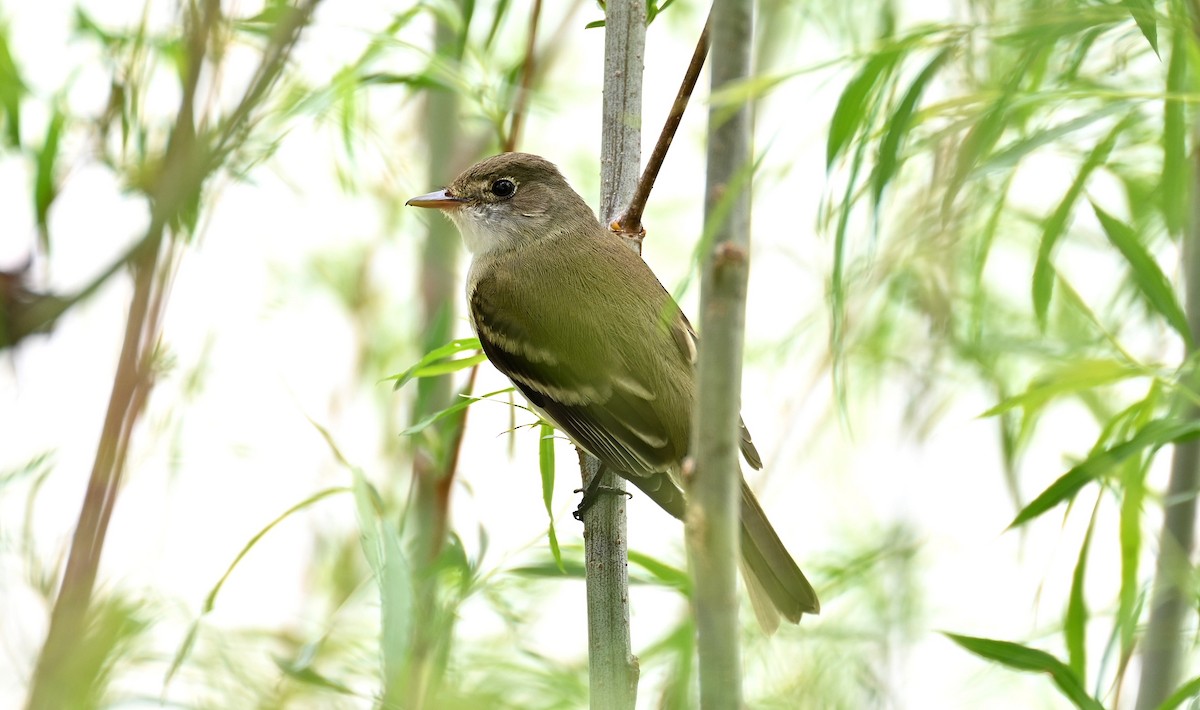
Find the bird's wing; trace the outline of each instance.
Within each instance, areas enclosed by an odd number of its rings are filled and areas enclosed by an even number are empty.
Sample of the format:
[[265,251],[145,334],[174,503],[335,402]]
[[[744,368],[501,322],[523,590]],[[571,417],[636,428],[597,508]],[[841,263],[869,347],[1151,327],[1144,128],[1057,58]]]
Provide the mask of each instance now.
[[[578,306],[563,308],[562,302],[545,305],[549,312],[538,312],[530,299],[520,297],[518,281],[501,273],[480,277],[469,295],[469,306],[476,331],[488,360],[505,374],[542,414],[584,449],[618,472],[636,476],[664,470],[681,459],[688,443],[665,422],[662,388],[648,370],[655,363],[630,363],[620,356],[620,345],[605,340],[599,326],[605,317],[603,304],[596,310],[579,310]],[[577,294],[559,293],[561,301],[570,303]]]

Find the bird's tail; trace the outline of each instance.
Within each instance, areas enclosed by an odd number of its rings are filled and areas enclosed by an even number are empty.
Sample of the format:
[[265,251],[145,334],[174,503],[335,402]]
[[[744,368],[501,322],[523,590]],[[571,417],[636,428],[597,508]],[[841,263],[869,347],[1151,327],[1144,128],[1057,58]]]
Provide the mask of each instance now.
[[820,606],[815,591],[785,547],[770,523],[744,478],[741,483],[741,567],[758,621],[765,631],[771,633],[777,628],[780,615],[794,623],[798,623],[803,613],[818,614]]
[[[804,613],[819,614],[819,603],[815,591],[781,541],[744,478],[741,482],[741,535],[740,539],[741,557],[740,565],[757,618],[764,631],[771,633],[777,628],[781,616],[796,624]],[[666,472],[647,476],[631,476],[627,478],[673,516],[682,519],[685,513],[684,496],[676,480]]]

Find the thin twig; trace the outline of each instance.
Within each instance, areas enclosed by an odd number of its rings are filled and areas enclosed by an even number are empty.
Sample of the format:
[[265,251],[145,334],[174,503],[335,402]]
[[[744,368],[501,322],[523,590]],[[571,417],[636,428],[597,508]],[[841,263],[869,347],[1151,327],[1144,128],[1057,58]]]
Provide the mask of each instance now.
[[[437,497],[439,506],[444,510],[448,510],[451,491],[455,478],[462,448],[463,437],[466,429],[467,419],[472,408],[468,407],[462,410],[460,417],[456,420],[449,444],[449,452],[444,469],[445,475],[437,482]],[[480,365],[476,364],[470,369],[467,380],[460,394],[468,397],[472,395]],[[437,532],[439,539],[445,540],[446,532],[444,524],[447,516],[442,516],[443,529]]]
[[503,147],[504,152],[514,151],[518,145],[524,116],[528,108],[529,97],[535,69],[536,36],[542,4],[541,0],[535,0],[531,13],[524,60],[509,132]]
[[613,225],[615,231],[625,236],[640,239],[645,233],[641,220],[650,194],[686,109],[708,54],[711,17],[711,10],[698,41],[678,92],[652,153],[649,158],[630,203],[623,214]]

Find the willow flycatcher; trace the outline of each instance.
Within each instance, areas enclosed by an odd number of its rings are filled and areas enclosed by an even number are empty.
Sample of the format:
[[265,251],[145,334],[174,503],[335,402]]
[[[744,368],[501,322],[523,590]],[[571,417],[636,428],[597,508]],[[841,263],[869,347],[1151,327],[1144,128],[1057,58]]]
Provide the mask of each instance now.
[[[447,188],[411,199],[407,205],[439,209],[457,225],[472,256],[466,284],[470,319],[488,359],[524,394],[536,411],[604,465],[631,482],[669,513],[682,520],[686,506],[678,470],[688,451],[696,391],[696,336],[688,320],[643,260],[602,224],[552,163],[529,153],[505,153],[485,159],[462,173]],[[778,622],[762,596],[785,618],[797,623],[803,613],[819,613],[817,595],[782,543],[744,479],[741,485],[741,563],[760,622],[769,630]],[[740,450],[753,469],[761,468],[761,459],[743,423]]]

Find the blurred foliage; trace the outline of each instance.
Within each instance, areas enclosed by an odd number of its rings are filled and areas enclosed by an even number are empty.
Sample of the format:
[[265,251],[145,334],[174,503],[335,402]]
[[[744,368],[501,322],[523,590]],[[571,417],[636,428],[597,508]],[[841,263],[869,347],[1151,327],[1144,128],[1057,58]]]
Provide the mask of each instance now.
[[[971,3],[972,22],[899,28],[887,24],[846,84],[830,123],[826,162],[835,187],[824,212],[835,255],[829,285],[835,370],[840,389],[902,374],[914,381],[913,409],[932,417],[968,376],[992,392],[997,404],[984,413],[998,423],[1019,528],[1066,503],[1068,516],[1091,516],[1074,571],[1061,625],[1068,660],[1015,642],[950,636],[974,654],[1015,669],[1048,673],[1069,703],[1087,709],[1120,698],[1145,615],[1146,556],[1155,552],[1146,528],[1159,518],[1150,508],[1160,503],[1146,476],[1159,450],[1200,434],[1184,405],[1195,400],[1191,333],[1176,278],[1180,243],[1192,238],[1187,104],[1194,95],[1196,44],[1189,8],[1178,2],[1093,3],[1061,0],[1035,3]],[[1062,442],[1065,451],[1084,451],[1056,481],[1027,501],[1023,458],[1039,431],[1055,425],[1069,400],[1083,405],[1095,422],[1095,442]],[[1087,598],[1088,561],[1099,549],[1091,534],[1100,508],[1115,509],[1120,518],[1120,540],[1104,541],[1121,560],[1118,600]],[[1108,633],[1112,655],[1087,659],[1087,632]],[[1045,173],[1071,176],[1058,186]],[[1017,191],[1034,180],[1041,192]]]
[[[757,51],[763,73],[723,100],[767,98],[804,74],[823,70],[842,80],[824,151],[830,183],[821,219],[832,253],[828,283],[834,375],[845,406],[884,381],[907,380],[913,393],[904,419],[923,432],[968,380],[989,391],[1014,506],[1013,528],[1026,528],[1053,512],[1088,517],[1086,532],[1068,579],[1055,634],[1027,641],[950,636],[967,650],[1004,667],[1047,674],[1065,701],[1085,708],[1118,698],[1144,622],[1155,509],[1163,501],[1147,477],[1157,451],[1200,432],[1182,405],[1195,401],[1185,309],[1179,299],[1177,257],[1187,225],[1196,46],[1185,9],[1177,2],[965,2],[960,20],[906,24],[903,4],[799,3],[762,0]],[[323,530],[313,541],[307,620],[287,627],[229,629],[211,622],[224,576],[195,611],[164,610],[145,590],[111,589],[94,602],[71,694],[81,708],[145,701],[147,668],[163,680],[156,702],[215,708],[404,706],[388,689],[410,662],[416,623],[440,639],[425,701],[430,708],[571,708],[587,703],[586,661],[552,657],[526,642],[542,597],[582,576],[579,547],[558,542],[551,512],[546,553],[530,563],[487,560],[487,531],[450,530],[448,543],[426,568],[408,558],[413,517],[406,478],[349,461],[332,435],[324,431],[345,486],[312,491],[246,542],[225,576],[254,561],[243,556],[278,524],[313,508],[350,505],[357,513],[355,531]],[[394,152],[395,128],[379,114],[441,90],[459,95],[467,154],[494,149],[509,140],[525,56],[525,3],[420,2],[396,9],[356,56],[320,82],[287,66],[266,103],[236,136],[225,133],[239,107],[204,106],[196,120],[224,180],[252,180],[298,125],[329,134],[341,147],[334,170],[344,191],[374,195],[389,227],[394,225],[403,185],[359,167],[372,156]],[[106,27],[80,8],[74,15],[74,42],[94,48],[110,81],[104,107],[78,116],[66,99],[72,84],[33,93],[0,16],[0,156],[24,161],[37,232],[31,264],[60,248],[53,230],[56,202],[81,163],[105,166],[128,191],[150,201],[162,174],[172,118],[151,111],[154,81],[184,75],[186,51],[181,27]],[[887,673],[925,624],[919,539],[899,523],[856,529],[814,569],[823,597],[838,600],[821,621],[765,639],[746,626],[749,699],[754,707],[880,707],[899,702]],[[305,274],[280,278],[288,296],[316,287],[344,311],[355,327],[358,376],[377,404],[379,448],[397,459],[410,455],[409,438],[435,422],[406,419],[401,395],[375,382],[379,372],[395,372],[396,389],[415,377],[448,376],[481,362],[468,340],[425,353],[389,278],[372,271],[379,245],[354,244],[310,257]],[[90,283],[73,294],[50,294],[37,267],[0,273],[0,347],[17,346],[126,270],[132,251],[97,271]],[[651,706],[682,709],[695,706],[694,628],[683,618],[638,652]],[[51,600],[59,582],[58,562],[35,553],[31,505],[56,463],[49,451],[0,476],[0,496],[29,496],[23,532],[4,525],[4,542],[18,546],[25,582],[40,599]],[[1094,419],[1095,439],[1060,443],[1072,460],[1051,485],[1030,490],[1026,460],[1032,441],[1061,415],[1064,403],[1077,404]],[[261,52],[291,5],[273,0],[250,16],[223,16],[209,53],[219,59],[238,48]],[[689,594],[687,574],[659,558],[632,552],[637,587]],[[202,230],[220,187],[209,181],[172,224],[186,244]],[[817,67],[795,65],[800,32],[822,32],[850,48]],[[1090,561],[1100,553],[1120,556],[1116,598],[1089,597]],[[411,591],[418,574],[436,579],[436,614],[415,618]],[[650,1],[661,24],[703,19],[699,5]],[[459,620],[472,605],[501,620],[502,629],[466,637]],[[451,57],[429,50],[427,27],[435,16],[457,32]],[[548,71],[570,33],[546,31],[537,47],[539,76]],[[1044,172],[1067,176],[1051,194],[1020,192],[1027,178]],[[540,474],[547,511],[554,480],[553,447],[542,445]],[[1100,510],[1115,511],[1120,539],[1092,538]],[[152,617],[172,633],[167,652],[147,653]],[[1183,682],[1166,707],[1186,703],[1200,684]],[[460,416],[470,402],[495,394],[460,399],[434,416]],[[540,92],[530,110],[551,110],[553,99]],[[1106,638],[1104,656],[1096,658],[1088,639]]]

